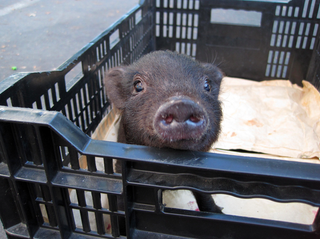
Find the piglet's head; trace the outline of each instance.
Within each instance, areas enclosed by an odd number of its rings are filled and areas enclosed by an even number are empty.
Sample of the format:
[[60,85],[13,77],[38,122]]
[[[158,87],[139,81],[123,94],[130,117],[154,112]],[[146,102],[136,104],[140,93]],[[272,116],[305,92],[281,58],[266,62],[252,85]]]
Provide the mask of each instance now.
[[204,151],[208,150],[213,142],[217,140],[220,129],[220,125],[222,114],[220,103],[218,97],[221,82],[223,75],[219,68],[212,64],[208,64],[200,63],[187,56],[168,51],[157,51],[144,56],[138,61],[132,65],[113,68],[107,74],[105,80],[106,91],[109,99],[116,107],[122,111],[121,130],[123,142],[133,144],[145,145],[157,147],[168,147],[178,149]]

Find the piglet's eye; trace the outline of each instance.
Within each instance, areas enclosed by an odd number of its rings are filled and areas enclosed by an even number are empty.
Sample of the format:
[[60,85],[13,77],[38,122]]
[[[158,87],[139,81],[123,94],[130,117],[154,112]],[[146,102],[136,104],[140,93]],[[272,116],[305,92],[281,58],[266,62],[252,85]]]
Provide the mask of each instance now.
[[209,92],[211,91],[211,87],[208,81],[208,80],[207,78],[204,82],[204,89]]
[[136,92],[140,92],[144,90],[143,83],[139,80],[138,80],[134,82],[134,88]]

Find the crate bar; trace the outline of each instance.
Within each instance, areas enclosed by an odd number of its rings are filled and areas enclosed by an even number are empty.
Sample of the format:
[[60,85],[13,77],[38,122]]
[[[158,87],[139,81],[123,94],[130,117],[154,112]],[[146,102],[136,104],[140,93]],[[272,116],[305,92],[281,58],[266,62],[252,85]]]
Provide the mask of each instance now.
[[[158,164],[157,170],[161,169],[160,165],[174,165],[178,168],[185,168],[185,172],[191,171],[196,174],[195,168],[202,169],[203,172],[213,170],[215,176],[219,176],[219,173],[232,178],[235,174],[239,177],[245,174],[246,178],[250,177],[258,181],[260,175],[261,179],[266,182],[271,182],[278,181],[285,185],[291,181],[295,184],[306,185],[310,188],[319,189],[314,182],[319,182],[319,166],[306,163],[300,163],[265,159],[247,158],[235,156],[203,153],[200,152],[191,154],[187,152],[180,152],[175,155],[173,150],[164,150],[150,149],[146,147],[120,144],[94,140],[90,140],[85,148],[78,147],[77,150],[83,154],[100,156],[107,155],[112,158],[126,159],[128,151],[132,155],[136,155],[136,158],[130,156],[130,160],[134,162],[150,162]],[[54,130],[61,135],[62,131],[66,137],[66,127],[72,132],[73,128],[77,128],[72,124],[68,125],[62,124],[63,118],[57,117],[60,113],[49,113],[46,117],[52,116],[47,123]],[[79,130],[79,137],[68,140],[71,145],[80,145],[72,141],[84,142],[87,136]],[[26,120],[31,119],[35,125],[37,117],[38,116],[40,123],[43,119],[37,111],[33,117],[26,117]],[[8,108],[14,114],[20,114],[14,109]],[[132,178],[130,172],[127,179],[129,184]],[[55,179],[62,178],[67,178],[66,175],[60,177],[56,176]],[[143,148],[148,151],[139,151]],[[246,165],[244,168],[240,165]],[[20,120],[19,116],[16,120]],[[277,177],[282,179],[277,180]],[[80,180],[72,180],[75,181],[82,181]],[[65,183],[60,184],[65,186]]]
[[[68,193],[67,189],[60,188],[56,187],[52,184],[52,181],[55,177],[59,169],[59,162],[56,160],[61,158],[57,154],[57,148],[55,143],[55,139],[52,132],[49,128],[40,125],[39,129],[39,133],[41,141],[39,144],[41,147],[41,156],[44,160],[43,159],[44,168],[46,173],[48,190],[44,187],[43,196],[45,201],[51,199],[53,207],[54,213],[50,210],[47,212],[50,219],[53,217],[58,219],[56,223],[59,230],[61,238],[67,238],[71,235],[72,231],[72,223],[71,216],[68,210]],[[48,214],[53,213],[53,215]]]
[[[192,175],[185,170],[182,174],[174,173],[173,174],[131,169],[127,177],[128,185],[142,186],[155,188],[172,190],[181,189],[196,190],[202,192],[213,194],[220,193],[227,194],[243,198],[265,198],[280,202],[298,202],[307,203],[311,205],[320,207],[320,190],[312,190],[308,188],[296,185],[294,182],[286,184],[282,186],[258,181],[259,177],[255,180],[254,179],[250,180],[242,181],[231,179],[226,173],[226,177],[217,176],[212,173],[215,176],[209,177],[204,177]],[[164,183],[164,178],[166,179]]]
[[52,200],[49,188],[45,185],[41,185],[41,183],[39,186],[41,189],[43,200],[48,203],[45,205],[49,221],[50,226],[55,227],[58,225],[57,222],[56,214],[55,214],[53,205],[52,204]]
[[[320,182],[320,174],[319,176],[320,165],[296,162],[290,162],[282,160],[265,159],[261,158],[247,157],[201,152],[194,152],[191,154],[186,151],[176,151],[164,149],[153,149],[143,146],[130,145],[92,140],[86,149],[86,154],[91,155],[104,155],[108,154],[110,157],[118,159],[127,159],[134,162],[150,162],[165,166],[168,165],[177,166],[177,169],[183,167],[190,169],[212,170],[216,173],[222,172],[230,174],[247,175],[245,178],[252,176],[259,175],[267,182],[269,177],[271,183],[273,182],[272,177],[277,177],[281,178],[280,183],[283,184],[287,181],[291,180],[302,185],[304,184],[310,188],[318,190],[320,189],[316,184]],[[130,152],[131,158],[127,157],[128,152]]]
[[91,191],[95,191],[99,192],[117,194],[121,194],[122,190],[122,182],[120,179],[101,177],[103,176],[97,176],[84,173],[58,172],[56,176],[52,181],[53,185],[61,187],[73,188],[78,189],[83,189]]
[[[130,146],[128,149],[127,146],[122,144],[92,140],[86,141],[86,137],[80,130],[77,138],[71,136],[69,140],[72,145],[77,145],[76,141],[84,142],[88,143],[84,151],[82,147],[76,147],[82,154],[103,156],[109,154],[109,157],[116,158],[125,159],[128,150],[132,153],[137,152],[137,158],[131,158],[131,160],[144,161],[152,160],[154,162],[165,165],[169,164],[183,166],[192,168],[213,169],[218,172],[223,171],[231,173],[237,172],[252,175],[252,171],[268,177],[274,176],[283,178],[282,183],[285,178],[292,178],[301,183],[305,182],[310,188],[319,189],[312,184],[320,180],[318,172],[320,166],[306,163],[289,162],[280,160],[261,159],[257,160],[256,158],[247,158],[236,156],[213,154],[197,152],[191,155],[186,152],[181,152],[177,157],[181,159],[179,162],[174,158],[171,150],[155,150],[145,153],[139,151],[143,148],[148,149],[148,148],[141,146]],[[66,128],[71,127],[71,132],[77,132],[73,130],[71,125],[61,124],[64,120],[63,118],[56,117],[50,122],[51,128],[55,130],[58,134],[62,135]],[[200,158],[195,162],[194,157]],[[26,122],[28,118],[24,113]],[[15,109],[10,108],[10,111],[14,111]],[[36,124],[33,117],[32,121]],[[241,165],[250,165],[245,167]],[[164,157],[168,160],[163,160]]]
[[[312,225],[301,225],[297,224],[265,220],[247,218],[218,214],[214,214],[198,212],[197,213],[184,211],[184,213],[173,210],[168,212],[158,213],[150,212],[142,210],[134,210],[132,213],[136,219],[135,229],[143,232],[157,233],[167,235],[171,235],[179,237],[202,238],[257,238],[262,239],[285,238],[300,239],[302,238],[315,239],[319,237],[319,232],[314,230]],[[139,231],[138,231],[135,238],[141,238]],[[163,238],[156,236],[152,238]],[[147,220],[143,220],[143,218],[147,218]]]
[[[102,222],[103,222],[103,216],[102,212],[98,211],[99,212],[95,211],[95,216],[96,220],[97,230],[98,234],[105,234],[105,231],[104,226]],[[92,192],[93,203],[93,207],[96,209],[102,209],[101,202],[101,198],[100,193],[94,192]]]

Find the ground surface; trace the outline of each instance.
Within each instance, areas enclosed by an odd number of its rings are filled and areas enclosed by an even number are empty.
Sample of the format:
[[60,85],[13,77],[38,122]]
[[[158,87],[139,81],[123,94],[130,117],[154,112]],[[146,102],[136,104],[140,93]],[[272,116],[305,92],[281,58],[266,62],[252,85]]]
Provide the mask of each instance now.
[[[0,81],[17,72],[42,71],[53,70],[59,66],[104,30],[137,4],[139,0],[125,0],[121,1],[107,0],[70,0],[66,1],[60,0],[0,0]],[[11,70],[15,66],[18,70]]]
[[[18,72],[41,71],[48,71],[53,70],[59,66],[89,42],[136,5],[140,1],[136,0],[123,0],[119,1],[109,0],[70,0],[66,1],[60,0],[0,0],[0,81],[13,74]],[[0,222],[0,238],[6,238]],[[18,68],[14,71],[12,67]]]

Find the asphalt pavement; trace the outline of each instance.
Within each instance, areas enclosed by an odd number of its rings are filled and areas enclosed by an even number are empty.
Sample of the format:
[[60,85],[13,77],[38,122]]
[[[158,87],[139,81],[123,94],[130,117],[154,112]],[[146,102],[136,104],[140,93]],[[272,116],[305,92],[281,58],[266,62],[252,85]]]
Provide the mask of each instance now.
[[[77,52],[84,46],[136,5],[140,1],[136,0],[123,0],[119,1],[109,0],[24,0],[0,0],[0,81],[13,74],[20,72],[43,71],[50,71],[55,69]],[[0,224],[0,238],[6,238],[1,222]]]
[[49,71],[54,70],[78,51],[95,37],[136,5],[139,0],[125,0],[119,1],[107,0],[20,0],[0,0],[0,81],[13,74],[19,72],[42,71]]

